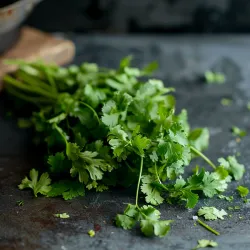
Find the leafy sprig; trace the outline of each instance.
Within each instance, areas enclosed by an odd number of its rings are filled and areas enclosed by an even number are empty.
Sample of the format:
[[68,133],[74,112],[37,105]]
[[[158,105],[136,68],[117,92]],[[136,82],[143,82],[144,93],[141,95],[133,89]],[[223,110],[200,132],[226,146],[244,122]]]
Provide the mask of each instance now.
[[[202,152],[209,146],[209,132],[207,128],[196,128],[192,130],[188,122],[188,115],[186,109],[176,114],[175,99],[171,93],[175,89],[166,87],[162,81],[157,79],[144,80],[157,66],[155,62],[140,70],[131,66],[131,57],[126,57],[120,63],[118,69],[101,68],[97,65],[92,63],[84,63],[79,66],[74,65],[64,68],[40,62],[28,63],[20,60],[8,61],[18,65],[18,70],[11,75],[6,75],[4,79],[7,92],[24,104],[31,103],[27,108],[24,116],[19,117],[19,125],[26,128],[31,126],[35,133],[34,142],[45,145],[47,154],[47,172],[38,177],[38,172],[32,168],[30,172],[30,179],[26,177],[19,186],[20,189],[31,188],[36,197],[39,193],[48,197],[60,196],[67,200],[80,196],[84,196],[86,191],[93,189],[98,192],[120,185],[127,187],[136,185],[135,198],[135,204],[129,204],[123,213],[116,216],[116,224],[125,229],[130,229],[139,223],[142,233],[149,237],[153,235],[161,237],[168,233],[172,220],[161,220],[159,211],[154,207],[166,201],[170,203],[184,203],[187,208],[195,207],[200,197],[205,196],[210,198],[225,191],[232,179],[240,180],[244,173],[245,169],[234,156],[219,159],[218,166],[214,163]],[[187,168],[194,157],[201,157],[211,168],[211,172],[197,166],[194,173],[187,178],[183,177]],[[139,196],[140,192],[144,195],[147,205],[140,205]]]

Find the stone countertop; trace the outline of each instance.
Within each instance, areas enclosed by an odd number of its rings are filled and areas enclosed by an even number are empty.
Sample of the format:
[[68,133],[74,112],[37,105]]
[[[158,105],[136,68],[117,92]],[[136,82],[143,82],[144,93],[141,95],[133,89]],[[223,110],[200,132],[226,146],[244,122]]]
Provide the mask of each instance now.
[[[187,108],[190,118],[190,122],[193,127],[207,126],[211,134],[210,146],[206,153],[214,162],[218,157],[240,152],[239,161],[246,166],[247,171],[243,180],[231,184],[227,194],[236,196],[233,203],[215,198],[201,200],[197,207],[204,205],[227,209],[228,206],[241,206],[240,210],[229,212],[233,216],[222,221],[207,222],[220,232],[221,236],[215,236],[198,225],[194,226],[192,216],[196,214],[197,209],[187,210],[179,206],[161,205],[162,218],[175,220],[168,236],[162,239],[143,237],[137,229],[126,231],[114,226],[113,221],[116,214],[123,211],[126,203],[133,201],[134,197],[133,193],[122,190],[114,190],[102,193],[89,193],[83,198],[66,201],[41,197],[34,199],[30,191],[19,191],[16,186],[31,168],[39,165],[34,156],[34,150],[30,145],[30,136],[28,132],[19,130],[14,122],[4,117],[4,98],[0,97],[0,228],[0,249],[37,249],[70,250],[80,249],[93,250],[132,250],[143,249],[157,250],[164,249],[189,250],[196,246],[196,241],[200,239],[214,239],[220,246],[216,249],[227,250],[235,249],[242,250],[249,249],[250,239],[250,206],[242,202],[235,191],[238,184],[250,187],[250,152],[250,140],[248,135],[238,143],[229,131],[232,126],[243,128],[250,132],[250,113],[245,106],[250,99],[249,73],[250,61],[250,37],[193,37],[181,36],[177,37],[137,36],[87,36],[69,35],[76,45],[76,57],[74,63],[78,64],[84,61],[95,62],[103,66],[116,67],[120,59],[129,54],[134,55],[134,65],[142,66],[153,60],[159,61],[160,66],[156,76],[164,80],[167,85],[176,87],[177,109]],[[200,83],[196,78],[209,69],[226,74],[227,82],[222,85],[209,85]],[[61,220],[53,217],[54,213],[64,212],[71,214],[69,219]],[[229,107],[221,106],[220,101],[223,97],[232,98],[233,104]],[[87,235],[88,230],[98,226],[102,227],[93,239]],[[16,200],[24,200],[24,206],[20,207],[16,206]]]

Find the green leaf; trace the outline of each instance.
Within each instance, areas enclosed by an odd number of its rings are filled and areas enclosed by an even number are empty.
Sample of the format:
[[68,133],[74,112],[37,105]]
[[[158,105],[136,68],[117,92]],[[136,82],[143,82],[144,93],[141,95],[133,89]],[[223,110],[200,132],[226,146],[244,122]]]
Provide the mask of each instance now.
[[84,196],[85,194],[84,184],[78,182],[74,180],[73,181],[67,180],[61,180],[61,181],[54,183],[51,185],[51,189],[47,194],[48,197],[52,197],[61,196],[66,200],[69,200],[75,198],[79,196]]
[[131,62],[133,58],[134,57],[130,55],[124,58],[120,61],[120,69],[124,69],[126,67],[130,66]]
[[30,179],[29,180],[26,176],[22,181],[22,182],[19,186],[18,185],[19,189],[31,188],[33,191],[36,198],[37,196],[37,194],[40,193],[44,195],[46,195],[51,189],[51,185],[50,187],[51,180],[48,173],[43,173],[38,180],[38,171],[34,169],[32,169],[29,174]]
[[232,202],[234,198],[233,196],[232,196],[218,195],[218,198],[223,199],[227,201]]
[[58,152],[54,155],[50,155],[48,158],[48,163],[50,166],[50,171],[54,173],[61,173],[69,171],[69,170],[71,166],[71,162],[69,160],[65,159],[65,156],[63,152]]
[[151,140],[146,137],[142,137],[142,135],[136,135],[132,140],[132,146],[134,150],[138,155],[143,156],[145,155],[144,150],[145,150],[149,147]]
[[119,214],[116,217],[116,225],[119,227],[121,227],[127,230],[128,229],[130,229],[134,227],[137,221],[138,213],[138,211],[135,205],[128,204],[127,208],[125,210],[123,215]]
[[170,224],[174,221],[168,220],[163,220],[159,221],[160,217],[160,212],[151,206],[143,206],[140,210],[141,218],[142,218],[140,222],[141,230],[144,234],[145,235],[149,237],[154,235],[159,237],[163,237],[168,233],[170,229]]
[[218,243],[212,240],[202,239],[200,240],[198,240],[198,244],[193,250],[199,249],[202,248],[213,247],[217,247],[218,245]]
[[108,136],[108,140],[111,147],[113,151],[114,156],[118,158],[118,160],[124,160],[126,159],[128,155],[130,150],[129,147],[131,144],[131,143],[128,139],[128,134],[123,130],[122,129],[120,125],[117,125],[117,126],[111,129]]
[[237,189],[237,190],[242,198],[247,196],[249,192],[249,189],[246,187],[242,186],[238,186]]
[[68,144],[67,142],[66,154],[69,159],[73,161],[79,160],[78,159],[80,156],[80,151],[81,151],[79,147],[76,143],[73,143],[69,142]]
[[52,124],[55,123],[59,123],[64,120],[67,116],[65,113],[63,113],[59,114],[59,115],[55,117],[50,119],[50,120],[47,121]]
[[224,216],[228,215],[226,211],[222,209],[220,210],[216,209],[218,208],[212,207],[203,207],[198,210],[198,215],[201,216],[205,216],[203,217],[207,220],[215,220],[219,219],[224,220],[224,219],[223,215]]
[[246,131],[239,128],[240,127],[233,126],[232,129],[231,129],[234,136],[238,136],[243,137],[247,135]]
[[152,74],[154,71],[158,69],[158,63],[156,62],[152,62],[146,66],[142,69],[143,74],[148,75]]
[[209,130],[206,128],[198,128],[193,130],[192,130],[189,134],[188,138],[190,145],[196,148],[197,150],[201,151],[206,150],[209,144]]
[[184,194],[181,195],[181,199],[185,201],[186,201],[186,207],[189,208],[194,208],[198,202],[199,197],[198,195],[194,193],[189,190],[185,190],[181,192]]
[[66,219],[70,217],[67,213],[61,213],[59,214],[54,214],[55,217],[59,218]]
[[109,127],[111,127],[111,128],[116,126],[117,124],[118,126],[119,114],[120,113],[115,113],[113,114],[109,114],[111,115],[105,114],[104,115],[101,119],[104,124]]
[[233,176],[235,180],[240,180],[242,178],[245,171],[245,169],[244,165],[240,164],[235,157],[236,156],[228,156],[227,159],[221,158],[218,159],[218,161],[222,167],[224,167],[229,173],[229,174]]
[[151,184],[155,181],[152,176],[148,175],[143,175],[141,179],[142,183],[141,188],[142,193],[146,194],[146,195],[145,199],[147,203],[149,203],[153,205],[158,205],[162,203],[163,203],[164,199],[162,198],[160,193],[158,189]]
[[135,219],[130,217],[126,215],[124,215],[118,214],[116,217],[116,225],[119,227],[123,227],[121,228],[128,230],[126,229],[130,229],[134,227],[136,223],[136,220]]

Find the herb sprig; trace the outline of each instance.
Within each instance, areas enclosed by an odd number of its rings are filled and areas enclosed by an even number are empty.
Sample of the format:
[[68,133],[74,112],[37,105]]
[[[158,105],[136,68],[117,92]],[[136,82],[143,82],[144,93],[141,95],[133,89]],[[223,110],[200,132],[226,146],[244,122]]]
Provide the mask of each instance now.
[[[205,196],[210,198],[224,192],[233,178],[237,180],[241,179],[245,170],[243,165],[238,163],[234,156],[219,159],[219,164],[214,163],[201,152],[208,147],[209,139],[209,132],[207,128],[196,128],[191,131],[188,121],[187,111],[183,110],[179,115],[175,113],[175,99],[171,93],[175,89],[165,87],[162,81],[156,79],[142,80],[147,76],[157,67],[155,62],[140,70],[131,66],[131,57],[126,57],[121,61],[118,69],[107,69],[91,63],[84,63],[79,66],[71,66],[64,68],[39,62],[28,63],[18,60],[8,62],[19,65],[18,70],[12,75],[6,75],[4,79],[7,92],[25,103],[31,103],[31,111],[27,117],[20,117],[19,123],[23,127],[32,127],[36,135],[36,142],[45,145],[47,153],[47,172],[38,177],[38,171],[33,168],[30,172],[30,178],[26,177],[19,186],[20,189],[31,188],[36,197],[39,193],[48,197],[60,196],[67,200],[80,196],[84,196],[86,191],[93,189],[98,193],[119,185],[126,187],[136,186],[135,204],[128,204],[123,214],[117,214],[116,219],[116,225],[125,229],[130,229],[139,223],[142,233],[148,236],[154,236],[164,237],[169,231],[172,220],[161,220],[159,211],[154,207],[164,202],[184,204],[188,208],[195,207],[200,197]],[[197,166],[194,173],[186,179],[182,176],[194,157],[200,157],[211,167],[209,172],[202,167]],[[146,205],[140,205],[139,192],[144,194]]]

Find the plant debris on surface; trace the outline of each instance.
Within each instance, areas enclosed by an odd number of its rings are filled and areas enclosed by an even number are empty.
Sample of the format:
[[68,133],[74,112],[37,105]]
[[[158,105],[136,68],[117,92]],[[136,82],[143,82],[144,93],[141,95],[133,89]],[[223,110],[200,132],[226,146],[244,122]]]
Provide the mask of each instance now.
[[246,187],[242,186],[238,186],[237,189],[237,190],[242,198],[246,197],[248,195],[249,191],[250,190]]
[[[155,62],[141,70],[130,66],[131,57],[126,57],[121,61],[118,70],[102,68],[95,64],[85,63],[79,66],[74,65],[64,68],[40,62],[27,63],[19,60],[9,61],[19,66],[18,70],[11,75],[6,75],[4,79],[8,93],[24,103],[30,103],[31,112],[20,118],[18,124],[22,127],[32,127],[35,132],[34,143],[45,145],[47,168],[43,174],[34,169],[30,171],[29,178],[25,177],[19,187],[21,189],[28,188],[32,189],[35,196],[39,194],[49,197],[59,196],[67,200],[80,196],[84,196],[87,190],[94,190],[98,193],[117,186],[130,187],[135,185],[135,202],[126,206],[124,213],[116,215],[116,225],[125,229],[131,229],[138,223],[143,234],[147,236],[156,236],[163,237],[169,232],[172,219],[161,219],[160,212],[154,207],[165,202],[182,204],[187,208],[194,208],[200,197],[204,196],[210,198],[226,191],[232,179],[238,180],[242,178],[245,169],[233,155],[225,159],[221,157],[216,165],[201,152],[209,146],[209,132],[207,128],[190,128],[187,111],[183,110],[177,115],[175,99],[171,93],[175,90],[164,86],[162,80],[152,79],[144,80],[156,67]],[[190,164],[192,159],[198,157],[202,158],[211,171],[206,170],[203,166],[196,166],[194,173],[184,179],[184,173]],[[144,195],[146,206],[139,198],[140,193]]]
[[217,208],[213,207],[203,207],[198,210],[198,215],[201,216],[205,216],[203,217],[207,220],[215,220],[219,219],[224,220],[224,217],[222,216],[228,215],[226,211],[224,209],[218,210]]
[[59,214],[54,214],[55,217],[65,219],[71,217],[66,213],[57,213]]
[[217,247],[218,245],[218,243],[212,240],[202,239],[200,240],[198,240],[198,245],[194,248],[192,249],[194,250],[202,248],[211,247]]

